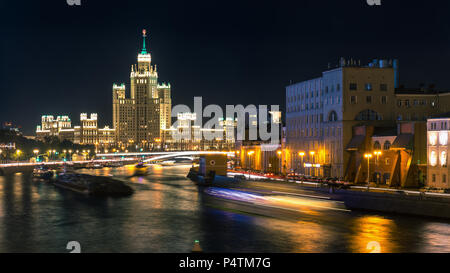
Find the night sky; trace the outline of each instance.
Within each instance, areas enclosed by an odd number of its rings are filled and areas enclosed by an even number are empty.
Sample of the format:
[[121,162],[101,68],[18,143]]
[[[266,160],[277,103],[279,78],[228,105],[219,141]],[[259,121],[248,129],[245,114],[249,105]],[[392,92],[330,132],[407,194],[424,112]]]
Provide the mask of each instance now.
[[203,1],[138,0],[118,1],[82,0],[82,6],[68,6],[66,0],[30,1],[0,0],[0,89],[0,121],[12,121],[22,126],[25,134],[32,135],[43,114],[70,115],[75,125],[79,124],[79,112],[98,112],[100,125],[112,124],[112,83],[126,82],[128,91],[130,66],[137,62],[136,58],[142,44],[141,30],[147,28],[150,39],[147,43],[154,63],[158,66],[160,81],[171,82],[173,104],[193,104],[193,96],[204,96],[204,104],[279,104],[284,110],[285,88],[289,83],[320,76],[330,62],[333,68],[341,57],[360,59],[363,64],[374,58],[398,58],[400,62],[400,82],[410,87],[433,83],[440,89],[450,89],[450,4],[446,1],[383,1],[380,7],[367,6],[366,0],[254,1],[215,0]]

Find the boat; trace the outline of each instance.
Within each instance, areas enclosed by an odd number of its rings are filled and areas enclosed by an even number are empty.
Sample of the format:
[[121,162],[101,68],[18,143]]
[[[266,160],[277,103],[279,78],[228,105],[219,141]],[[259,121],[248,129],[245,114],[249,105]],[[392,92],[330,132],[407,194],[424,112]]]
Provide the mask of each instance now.
[[144,162],[140,162],[134,166],[134,175],[140,176],[142,175],[146,175],[148,170],[148,166],[143,163]]
[[38,179],[42,179],[47,180],[52,178],[54,174],[54,172],[45,165],[43,163],[42,165],[36,166],[33,171],[32,176],[34,178]]
[[53,184],[58,187],[74,191],[80,193],[95,196],[125,196],[130,195],[134,192],[132,188],[121,181],[110,177],[87,175],[88,174],[69,173],[61,174],[53,179]]
[[171,160],[167,160],[169,161],[164,161],[159,164],[162,166],[171,166],[175,165],[175,162],[177,161]]

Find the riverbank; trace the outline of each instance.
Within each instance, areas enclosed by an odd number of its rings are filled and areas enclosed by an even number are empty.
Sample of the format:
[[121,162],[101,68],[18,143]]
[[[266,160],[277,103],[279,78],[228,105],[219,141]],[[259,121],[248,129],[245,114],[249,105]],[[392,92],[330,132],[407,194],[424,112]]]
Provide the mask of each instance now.
[[396,213],[410,215],[429,217],[434,217],[446,219],[450,219],[450,194],[433,193],[407,190],[386,189],[375,188],[368,191],[366,187],[354,187],[347,189],[342,189],[324,186],[317,183],[301,182],[275,181],[268,180],[262,181],[243,180],[236,183],[216,183],[215,186],[242,190],[253,191],[265,194],[304,195],[313,195],[319,198],[327,197],[334,200],[343,202],[348,209],[355,210],[366,210],[390,213]]

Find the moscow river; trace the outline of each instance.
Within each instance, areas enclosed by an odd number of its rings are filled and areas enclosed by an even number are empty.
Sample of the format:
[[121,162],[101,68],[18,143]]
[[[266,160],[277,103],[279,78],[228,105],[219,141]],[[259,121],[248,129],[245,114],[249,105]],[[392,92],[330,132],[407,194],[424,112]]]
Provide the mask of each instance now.
[[450,252],[450,221],[416,217],[328,209],[308,205],[309,199],[302,200],[305,205],[296,209],[296,217],[286,217],[277,210],[270,215],[264,215],[233,209],[228,206],[229,201],[210,196],[186,178],[189,166],[177,166],[163,167],[153,164],[147,177],[130,177],[132,170],[128,167],[81,171],[86,173],[118,176],[126,179],[135,190],[133,196],[122,198],[100,198],[90,197],[59,188],[45,182],[33,181],[29,174],[18,174],[0,177],[0,252],[69,252],[66,248],[68,241],[79,241],[82,252],[190,252],[195,240],[199,240],[201,246],[205,252],[367,252],[369,242],[378,242],[382,252]]

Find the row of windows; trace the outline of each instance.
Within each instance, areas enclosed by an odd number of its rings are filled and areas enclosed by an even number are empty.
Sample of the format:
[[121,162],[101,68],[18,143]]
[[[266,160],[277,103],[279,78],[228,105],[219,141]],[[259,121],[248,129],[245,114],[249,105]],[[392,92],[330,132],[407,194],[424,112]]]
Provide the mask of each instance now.
[[290,136],[291,137],[325,137],[323,136],[330,137],[341,137],[341,128],[336,128],[332,127],[330,128],[326,127],[328,128],[310,128],[293,131],[291,131]]
[[429,130],[438,130],[438,126],[436,125],[440,124],[440,129],[443,130],[447,130],[448,126],[448,125],[447,121],[443,121],[439,122],[434,122],[430,123]]
[[[357,96],[350,96],[350,104],[357,104],[358,102]],[[371,96],[366,96],[366,100],[365,100],[367,104],[372,104],[373,100],[373,97]],[[387,96],[381,96],[380,99],[380,103],[383,104],[387,104]]]
[[[413,100],[412,101],[412,105],[415,106],[426,106],[428,103],[426,99],[415,99]],[[400,107],[404,106],[405,107],[410,107],[411,105],[410,100],[408,99],[404,100],[397,100],[397,106]],[[430,103],[431,106],[434,107],[436,106],[436,102],[435,100],[431,100]]]
[[288,112],[296,112],[308,110],[320,109],[323,108],[324,104],[327,105],[339,105],[341,102],[341,98],[339,97],[334,98],[332,97],[327,97],[324,101],[319,104],[318,102],[314,103],[297,105],[289,107],[288,108]]
[[[373,84],[371,83],[365,83],[364,86],[364,90],[367,91],[373,91]],[[358,91],[358,84],[356,83],[350,83],[349,86],[349,90],[354,91]],[[381,91],[387,91],[388,89],[388,85],[385,83],[381,83],[378,90]]]
[[[289,102],[294,102],[310,98],[319,97],[319,91],[317,90],[305,91],[305,87],[301,92],[300,90],[301,94],[292,95],[292,91],[288,91],[287,100]],[[320,95],[323,96],[325,92],[325,94],[332,93],[336,90],[337,92],[341,90],[340,84],[336,84],[336,89],[334,85],[329,86],[331,87],[326,86],[325,88],[320,91]]]
[[[389,150],[391,146],[391,142],[387,140],[386,140],[383,145],[383,150]],[[375,141],[373,147],[374,150],[381,150],[381,145],[379,141]]]
[[[442,176],[442,183],[446,183],[447,181],[447,176],[448,175],[444,174]],[[435,178],[437,177],[436,174],[432,174],[432,182],[436,182],[437,179]]]

